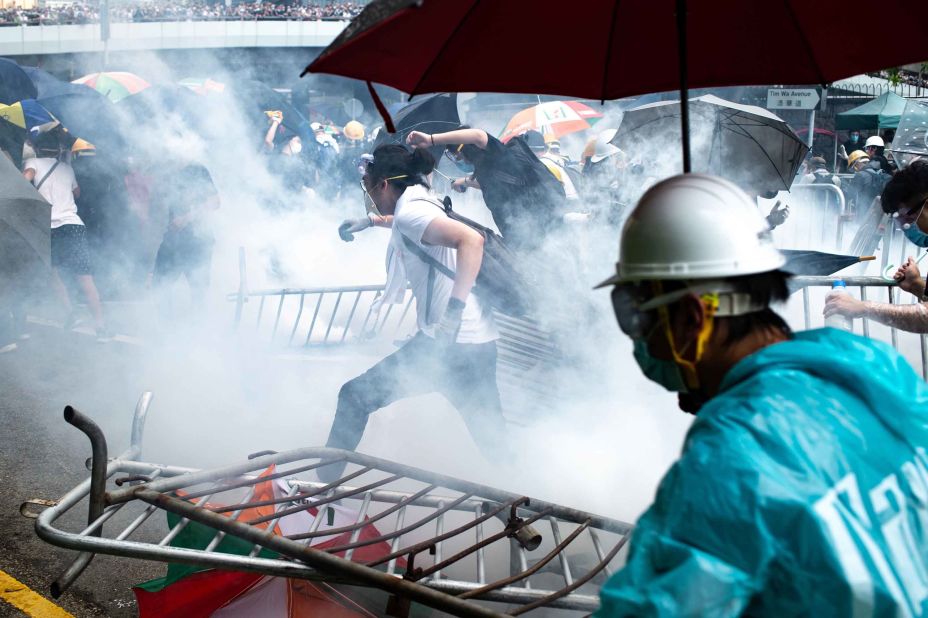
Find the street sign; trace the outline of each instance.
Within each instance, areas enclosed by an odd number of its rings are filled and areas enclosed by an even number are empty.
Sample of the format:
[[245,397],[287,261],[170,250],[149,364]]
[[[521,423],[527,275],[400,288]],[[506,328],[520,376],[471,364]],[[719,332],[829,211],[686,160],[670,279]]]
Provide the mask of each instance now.
[[768,89],[767,104],[767,109],[778,110],[788,109],[799,110],[812,110],[816,109],[820,101],[820,97],[817,89],[811,88],[807,89]]

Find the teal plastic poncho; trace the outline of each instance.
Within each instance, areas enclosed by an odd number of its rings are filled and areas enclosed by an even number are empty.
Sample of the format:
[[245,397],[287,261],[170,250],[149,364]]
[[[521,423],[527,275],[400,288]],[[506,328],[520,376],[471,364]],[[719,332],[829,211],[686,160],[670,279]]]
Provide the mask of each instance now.
[[602,587],[600,616],[737,616],[742,614],[770,616],[928,616],[928,416],[928,387],[901,356],[886,345],[831,328],[798,333],[793,340],[768,347],[742,360],[727,375],[718,394],[700,412],[689,433],[682,454],[661,483],[654,503],[639,521],[633,534],[628,564]]

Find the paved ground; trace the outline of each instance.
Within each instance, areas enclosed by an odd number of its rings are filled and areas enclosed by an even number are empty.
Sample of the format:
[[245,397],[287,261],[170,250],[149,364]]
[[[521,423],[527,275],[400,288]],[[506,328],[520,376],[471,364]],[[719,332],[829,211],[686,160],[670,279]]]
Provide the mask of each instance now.
[[[31,339],[19,343],[16,351],[0,355],[0,416],[5,426],[0,439],[0,569],[46,597],[50,583],[71,560],[75,553],[45,544],[35,536],[31,521],[19,515],[19,505],[29,497],[56,498],[86,478],[88,473],[83,463],[90,453],[89,444],[81,433],[63,421],[62,410],[68,402],[81,407],[108,425],[120,424],[120,416],[130,417],[138,390],[132,388],[131,367],[137,348],[123,343],[99,345],[90,336],[33,325]],[[98,557],[74,587],[57,602],[76,616],[135,616],[135,603],[127,583],[139,582],[159,576],[163,567],[138,561],[122,561],[116,570],[110,557]],[[0,601],[0,616],[19,616],[21,612]],[[104,389],[98,388],[97,377],[103,378],[110,386]]]

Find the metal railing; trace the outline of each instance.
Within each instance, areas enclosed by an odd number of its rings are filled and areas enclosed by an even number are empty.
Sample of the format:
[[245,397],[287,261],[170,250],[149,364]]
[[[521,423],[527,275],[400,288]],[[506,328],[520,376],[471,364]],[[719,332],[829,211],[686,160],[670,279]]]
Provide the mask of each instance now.
[[843,245],[844,228],[847,216],[847,205],[843,191],[837,186],[830,184],[795,184],[791,187],[789,204],[791,208],[790,217],[779,232],[778,236],[783,236],[782,232],[787,232],[790,236],[789,247],[805,249],[812,247],[821,247],[834,251],[840,251]]
[[[136,461],[150,394],[145,394],[137,408],[130,449],[115,459],[108,459],[105,436],[92,420],[69,406],[64,418],[90,438],[93,454],[90,477],[58,500],[33,500],[21,508],[49,507],[36,516],[36,532],[45,542],[82,552],[52,586],[52,596],[60,596],[79,576],[97,553],[275,576],[380,588],[391,595],[382,613],[407,617],[411,601],[459,616],[519,615],[546,606],[590,613],[598,608],[598,584],[611,574],[618,555],[630,537],[631,524],[361,454],[325,448],[305,448],[279,453],[267,450],[250,456],[247,462],[206,471]],[[212,532],[212,539],[202,550],[174,545],[172,541],[189,525],[199,525]],[[312,471],[326,466],[350,464],[352,470],[329,484],[315,480]],[[251,544],[248,554],[223,553],[220,543],[227,534]],[[87,499],[89,515],[86,526],[76,526],[68,514]],[[172,513],[179,518],[164,535],[155,513]],[[509,604],[506,615],[476,600]],[[263,547],[274,554],[258,555]],[[535,575],[554,574],[558,580]],[[274,498],[266,497],[270,485]]]
[[[919,300],[909,294],[909,303],[903,301],[896,282],[877,277],[857,276],[830,276],[826,277],[795,277],[792,284],[801,289],[795,294],[801,294],[803,327],[807,330],[819,325],[813,322],[813,315],[821,315],[821,311],[813,312],[812,288],[830,288],[835,281],[843,281],[849,290],[857,290],[861,300],[882,302],[883,297],[888,304],[913,304]],[[864,317],[853,320],[854,331],[866,337],[887,341],[893,348],[911,360],[914,355],[920,358],[920,366],[923,379],[928,380],[928,338],[927,334],[914,333],[881,324],[869,318]]]
[[[234,328],[242,333],[246,332],[273,347],[308,349],[403,340],[415,333],[415,300],[408,288],[402,303],[385,305],[375,312],[376,302],[383,291],[383,285],[368,285],[248,290],[245,250],[239,250],[239,270],[240,282],[238,291],[227,295],[227,299],[235,304]],[[549,372],[561,361],[561,354],[554,337],[535,320],[525,317],[513,317],[493,312],[500,337],[497,341],[497,377],[504,400],[518,401],[524,412],[511,411],[505,416],[512,422],[524,422],[519,416],[530,417],[526,409],[549,410],[554,404],[555,383],[550,380]]]

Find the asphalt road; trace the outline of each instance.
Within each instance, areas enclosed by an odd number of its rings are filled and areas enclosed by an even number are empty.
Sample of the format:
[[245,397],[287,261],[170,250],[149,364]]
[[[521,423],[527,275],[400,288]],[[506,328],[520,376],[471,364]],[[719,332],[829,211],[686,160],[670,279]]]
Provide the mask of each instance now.
[[[18,343],[18,350],[0,355],[0,413],[4,426],[0,436],[0,569],[47,598],[51,581],[68,565],[75,553],[43,543],[33,532],[33,521],[20,515],[19,505],[28,498],[57,498],[89,476],[84,462],[91,452],[88,441],[79,431],[64,422],[62,413],[65,405],[72,404],[92,415],[105,426],[121,425],[131,415],[139,390],[133,383],[139,378],[132,375],[137,347],[122,343],[98,344],[89,335],[32,325],[30,339]],[[130,585],[160,576],[164,567],[159,564],[122,560],[98,555],[80,580],[56,603],[76,616],[135,616],[136,610]],[[22,616],[19,611],[0,601],[0,616]]]

